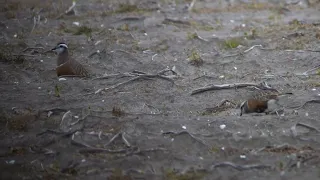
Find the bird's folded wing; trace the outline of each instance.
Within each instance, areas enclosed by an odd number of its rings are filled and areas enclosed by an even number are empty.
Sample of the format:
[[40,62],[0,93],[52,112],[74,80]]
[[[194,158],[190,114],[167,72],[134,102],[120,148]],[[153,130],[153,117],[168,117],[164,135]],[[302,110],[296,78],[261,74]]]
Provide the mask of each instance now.
[[73,72],[73,74],[83,76],[88,76],[89,74],[87,70],[78,62],[74,60],[71,60],[67,63],[70,63],[70,66]]

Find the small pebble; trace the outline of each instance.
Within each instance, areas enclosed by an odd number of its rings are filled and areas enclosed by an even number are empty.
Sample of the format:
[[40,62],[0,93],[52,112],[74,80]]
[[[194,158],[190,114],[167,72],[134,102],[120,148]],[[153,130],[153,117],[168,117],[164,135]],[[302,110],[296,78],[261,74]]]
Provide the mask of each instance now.
[[240,155],[241,160],[242,159],[245,159],[247,157],[244,155]]
[[73,22],[74,25],[79,26],[81,24],[78,22]]
[[223,125],[220,125],[220,129],[225,129],[226,125],[225,124],[221,124]]
[[186,129],[186,126],[182,126],[183,129]]
[[42,87],[38,87],[39,91],[41,88]]
[[47,117],[49,117],[54,113],[51,111],[49,111],[47,115]]
[[10,161],[6,163],[10,164],[14,164],[15,162],[15,160],[10,160]]
[[65,81],[67,79],[65,78],[59,78],[59,81]]

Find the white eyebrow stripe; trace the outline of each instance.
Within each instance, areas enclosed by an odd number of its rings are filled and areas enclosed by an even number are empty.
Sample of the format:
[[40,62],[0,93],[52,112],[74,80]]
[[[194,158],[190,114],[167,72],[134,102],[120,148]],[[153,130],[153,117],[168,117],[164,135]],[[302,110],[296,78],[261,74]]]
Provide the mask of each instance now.
[[63,47],[67,48],[69,47],[65,44],[59,44],[59,46],[63,46]]

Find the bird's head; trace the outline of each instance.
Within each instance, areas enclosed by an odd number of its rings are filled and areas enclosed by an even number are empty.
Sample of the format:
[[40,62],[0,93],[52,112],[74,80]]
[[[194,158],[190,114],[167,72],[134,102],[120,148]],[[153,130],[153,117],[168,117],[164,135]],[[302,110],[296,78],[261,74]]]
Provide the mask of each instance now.
[[65,43],[59,43],[56,45],[57,46],[53,48],[52,51],[57,52],[55,53],[60,54],[67,51],[68,47]]

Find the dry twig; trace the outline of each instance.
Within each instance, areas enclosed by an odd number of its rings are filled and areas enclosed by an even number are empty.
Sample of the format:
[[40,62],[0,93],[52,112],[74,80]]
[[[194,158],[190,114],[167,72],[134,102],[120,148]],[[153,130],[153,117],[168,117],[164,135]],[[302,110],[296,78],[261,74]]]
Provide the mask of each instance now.
[[[245,53],[246,53],[252,50],[257,47],[259,47],[260,50],[265,50],[270,51],[277,50],[279,49],[275,49],[265,48],[261,45],[253,45],[253,46],[244,51],[239,53],[233,54],[222,56],[224,58],[237,56],[242,55]],[[320,52],[320,50],[307,50],[309,49],[303,50],[291,50],[287,49],[289,50],[283,50],[286,52],[296,52],[300,53],[309,52]]]
[[192,91],[191,94],[192,95],[208,91],[213,90],[231,89],[237,88],[241,88],[251,86],[258,88],[264,88],[269,89],[271,88],[264,83],[258,83],[260,84],[252,83],[235,83],[233,84],[228,84],[216,85],[214,84],[208,85],[204,87],[198,88]]
[[31,31],[31,34],[33,32],[37,24],[37,20],[35,16],[33,18],[33,23],[34,23],[33,27]]
[[294,110],[298,110],[304,107],[306,104],[311,103],[320,103],[320,100],[316,99],[312,99],[312,100],[307,101],[300,106],[296,107],[286,107],[289,108],[293,108]]
[[176,132],[168,131],[170,132],[165,132],[161,134],[164,135],[175,136],[173,137],[184,134],[187,134],[198,142],[204,145],[205,146],[207,146],[205,142],[204,142],[200,139],[196,137],[192,134],[186,131]]
[[318,71],[320,69],[320,65],[317,66],[302,73],[302,75],[308,76],[309,74],[307,73],[314,71]]
[[76,5],[76,1],[73,0],[72,3],[72,4],[65,12],[60,14],[56,19],[58,19],[62,17],[63,15],[71,13],[73,10],[74,12],[74,9]]
[[149,74],[144,72],[138,71],[136,71],[136,70],[131,73],[126,73],[126,75],[131,76],[133,76],[134,77],[128,80],[114,85],[110,87],[105,88],[101,88],[96,91],[95,90],[95,94],[99,93],[103,91],[106,91],[117,88],[118,87],[137,80],[142,79],[159,78],[173,82],[173,79],[170,77],[163,74],[170,71],[174,73],[176,75],[177,73],[172,70],[173,69],[167,68],[163,70],[158,72],[157,74]]
[[299,126],[309,129],[311,131],[316,131],[318,133],[320,132],[317,128],[307,124],[301,123],[296,123],[295,125],[290,128],[290,130],[293,136],[296,137],[298,134],[296,130],[296,127]]
[[241,171],[253,169],[269,169],[272,167],[269,165],[258,164],[246,165],[241,165],[230,162],[220,162],[222,163],[217,163],[211,166],[212,169],[219,167],[226,167],[228,166],[233,168],[239,171]]
[[126,139],[124,135],[126,133],[122,132],[117,133],[115,136],[112,137],[108,143],[103,146],[106,147],[111,144],[114,140],[120,136],[121,136],[121,140],[125,143],[127,147],[131,147],[131,145],[127,139]]
[[25,52],[32,49],[45,49],[42,47],[28,47],[23,50],[21,51],[24,52]]
[[242,52],[234,54],[227,55],[221,56],[224,58],[232,57],[242,55],[245,53],[247,53],[257,47],[263,48],[262,47],[262,45],[253,45],[253,46],[249,48],[246,50],[245,50]]
[[196,0],[192,0],[192,1],[189,6],[188,11],[192,11],[193,8],[196,2]]

